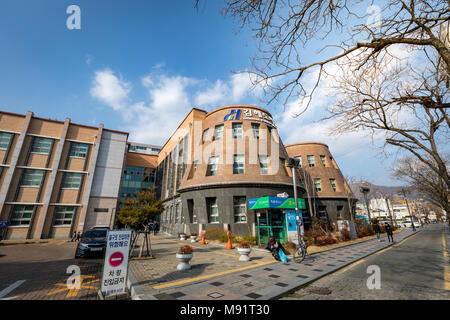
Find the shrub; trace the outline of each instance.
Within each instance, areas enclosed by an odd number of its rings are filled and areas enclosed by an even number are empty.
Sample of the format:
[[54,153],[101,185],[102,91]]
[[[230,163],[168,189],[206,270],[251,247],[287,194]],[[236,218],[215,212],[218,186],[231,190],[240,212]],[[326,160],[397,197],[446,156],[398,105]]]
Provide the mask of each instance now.
[[223,229],[219,227],[220,228],[215,228],[207,229],[206,232],[206,238],[212,240],[219,240],[219,236],[223,234],[225,234],[226,235],[223,230]]
[[297,247],[295,243],[291,241],[287,241],[282,244],[284,248],[285,248],[288,253],[293,254],[295,252],[296,248]]
[[246,235],[248,236],[245,236],[241,237],[243,242],[244,241],[247,242],[252,245],[256,245],[257,241],[257,240],[256,236]]
[[179,254],[191,254],[193,253],[193,249],[192,247],[188,245],[183,245],[185,246],[181,246],[178,251]]
[[341,238],[343,241],[347,241],[351,240],[350,232],[346,229],[342,229],[340,232],[341,236]]
[[[218,236],[218,240],[222,242],[228,242],[228,237],[226,233],[223,233]],[[236,242],[236,240],[237,236],[233,234],[231,234],[231,240],[232,242]]]
[[251,247],[249,243],[245,241],[243,241],[239,243],[238,246],[240,248],[249,248]]

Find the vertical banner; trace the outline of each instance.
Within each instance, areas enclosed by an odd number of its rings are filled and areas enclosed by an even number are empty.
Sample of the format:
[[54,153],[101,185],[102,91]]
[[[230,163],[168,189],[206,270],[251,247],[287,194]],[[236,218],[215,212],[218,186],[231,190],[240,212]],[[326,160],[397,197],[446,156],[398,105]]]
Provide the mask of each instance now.
[[113,231],[108,231],[107,242],[101,288],[101,292],[105,297],[113,294],[124,293],[127,279],[128,263],[128,259],[131,235],[131,230],[119,231]]
[[[298,244],[297,222],[297,218],[295,210],[291,210],[287,209],[286,212],[286,218],[287,230],[288,240]],[[302,219],[301,210],[299,210],[299,216],[300,230],[302,234],[304,229]]]

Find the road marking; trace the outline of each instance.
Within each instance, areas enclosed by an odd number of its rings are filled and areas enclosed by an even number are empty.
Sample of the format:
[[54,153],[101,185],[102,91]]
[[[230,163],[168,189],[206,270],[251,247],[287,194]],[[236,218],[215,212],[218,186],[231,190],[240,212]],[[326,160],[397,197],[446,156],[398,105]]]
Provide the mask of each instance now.
[[0,299],[1,300],[12,300],[19,297],[20,296],[14,296],[12,297],[4,298]]
[[63,241],[64,242],[62,242],[57,243],[55,244],[59,246],[67,243],[67,241]]
[[80,282],[80,289],[70,289],[68,288],[66,283],[57,283],[54,285],[58,286],[65,287],[64,288],[47,293],[47,296],[66,291],[68,291],[67,295],[65,296],[68,298],[72,297],[76,297],[81,289],[98,289],[98,287],[88,286],[86,285],[96,282],[100,281],[99,279],[95,279],[88,282],[84,282],[84,284],[83,285],[83,280],[88,279],[95,278],[95,276],[89,275],[87,276],[81,275]]
[[270,260],[272,261],[263,262],[244,267],[225,271],[213,274],[196,277],[167,283],[159,285],[154,286],[151,288],[156,289],[161,289],[179,285],[206,279],[224,275],[235,272],[245,270],[278,262],[277,260]]
[[450,268],[448,264],[447,244],[446,241],[445,233],[443,230],[442,234],[443,250],[443,254],[445,262],[446,262],[444,266],[444,289],[446,290],[450,290]]
[[0,292],[0,298],[2,298],[4,297],[21,285],[27,280],[20,280],[18,281],[17,281],[8,287],[1,291]]

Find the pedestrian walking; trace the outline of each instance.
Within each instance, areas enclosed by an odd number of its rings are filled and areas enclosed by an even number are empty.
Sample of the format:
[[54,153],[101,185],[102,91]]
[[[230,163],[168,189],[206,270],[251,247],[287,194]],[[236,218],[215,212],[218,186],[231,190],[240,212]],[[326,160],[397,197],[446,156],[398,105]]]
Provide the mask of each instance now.
[[374,231],[375,231],[378,241],[382,242],[381,241],[380,235],[381,231],[380,226],[379,227],[378,221],[374,221],[372,226]]
[[158,233],[159,229],[159,224],[156,220],[155,222],[154,229],[154,234]]
[[81,235],[81,234],[82,233],[78,232],[76,237],[76,241],[80,241]]
[[394,242],[393,237],[393,231],[390,225],[386,222],[385,223],[385,229],[388,237],[388,241],[391,242],[391,241]]
[[71,242],[72,242],[76,241],[77,237],[77,235],[75,231],[74,231],[72,235]]

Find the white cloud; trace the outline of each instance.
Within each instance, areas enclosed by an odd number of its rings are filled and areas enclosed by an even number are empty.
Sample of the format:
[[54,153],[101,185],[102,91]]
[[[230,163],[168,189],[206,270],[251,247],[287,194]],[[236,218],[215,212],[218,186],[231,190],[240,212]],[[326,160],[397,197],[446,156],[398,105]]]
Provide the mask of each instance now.
[[96,98],[113,108],[115,110],[121,110],[125,108],[127,104],[128,96],[131,90],[130,84],[118,78],[114,73],[114,72],[108,69],[100,71],[95,72],[95,78],[93,84],[93,86],[90,91],[91,95]]

